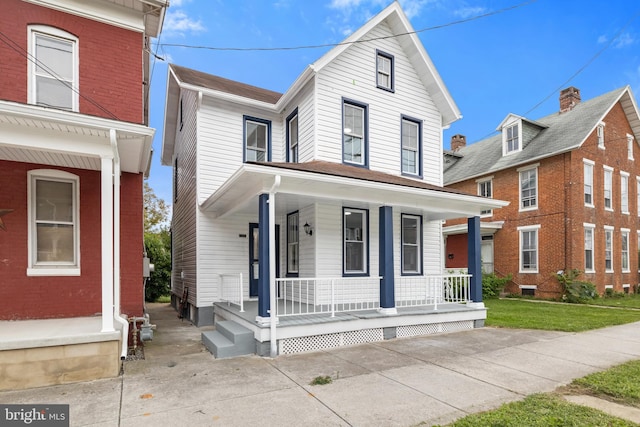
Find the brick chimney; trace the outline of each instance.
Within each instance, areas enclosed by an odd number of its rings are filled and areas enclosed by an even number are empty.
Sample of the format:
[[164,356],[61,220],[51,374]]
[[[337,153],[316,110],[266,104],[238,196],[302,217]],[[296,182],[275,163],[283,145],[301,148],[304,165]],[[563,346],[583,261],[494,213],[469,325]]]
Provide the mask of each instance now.
[[572,86],[568,88],[561,90],[559,99],[560,105],[560,114],[571,110],[581,101],[580,90]]
[[451,141],[450,146],[452,151],[457,152],[460,148],[464,148],[466,145],[466,138],[464,135],[458,134],[451,137]]

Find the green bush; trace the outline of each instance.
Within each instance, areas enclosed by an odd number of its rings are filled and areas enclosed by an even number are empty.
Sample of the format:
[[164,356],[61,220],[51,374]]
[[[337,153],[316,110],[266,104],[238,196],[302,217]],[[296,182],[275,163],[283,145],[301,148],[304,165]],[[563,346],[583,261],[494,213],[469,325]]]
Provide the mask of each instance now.
[[156,301],[159,297],[170,295],[171,265],[171,238],[168,230],[164,230],[157,232],[145,232],[145,246],[147,254],[155,268],[147,282],[145,288],[145,300],[151,302]]
[[563,287],[564,293],[562,297],[563,301],[571,303],[584,303],[599,298],[595,286],[592,282],[576,280],[581,273],[581,271],[577,269],[572,269],[566,272],[564,271],[559,272],[556,276],[558,280]]
[[497,298],[508,282],[512,279],[511,274],[503,278],[498,277],[495,273],[483,273],[482,278],[482,289],[483,299]]

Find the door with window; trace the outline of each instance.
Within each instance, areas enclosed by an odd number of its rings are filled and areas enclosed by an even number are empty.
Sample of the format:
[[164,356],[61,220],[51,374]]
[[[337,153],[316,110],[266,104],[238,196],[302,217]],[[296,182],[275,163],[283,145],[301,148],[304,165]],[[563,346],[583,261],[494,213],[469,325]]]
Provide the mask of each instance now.
[[[250,223],[249,228],[249,297],[258,297],[258,280],[260,271],[259,266],[260,253],[259,244],[259,223]],[[276,250],[276,258],[275,262],[276,268],[276,277],[280,277],[279,237],[280,228],[277,224],[275,228]]]
[[493,273],[494,269],[494,249],[493,240],[486,239],[487,237],[492,238],[492,236],[483,236],[481,243],[481,255],[482,273]]

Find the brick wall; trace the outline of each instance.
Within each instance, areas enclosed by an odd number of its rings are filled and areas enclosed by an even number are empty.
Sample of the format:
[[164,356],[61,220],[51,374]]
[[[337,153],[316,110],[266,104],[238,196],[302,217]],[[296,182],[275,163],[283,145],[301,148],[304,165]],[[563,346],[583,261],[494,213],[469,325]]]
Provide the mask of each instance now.
[[0,44],[0,98],[6,100],[27,103],[27,62],[26,55],[28,39],[27,26],[33,24],[48,25],[71,33],[79,38],[79,86],[80,92],[79,107],[81,113],[110,118],[114,118],[90,102],[89,98],[113,114],[120,120],[136,123],[143,123],[143,84],[142,62],[143,34],[135,32],[32,4],[19,0],[2,0],[2,10],[0,14],[0,27],[5,36],[15,43],[14,50],[4,43]]

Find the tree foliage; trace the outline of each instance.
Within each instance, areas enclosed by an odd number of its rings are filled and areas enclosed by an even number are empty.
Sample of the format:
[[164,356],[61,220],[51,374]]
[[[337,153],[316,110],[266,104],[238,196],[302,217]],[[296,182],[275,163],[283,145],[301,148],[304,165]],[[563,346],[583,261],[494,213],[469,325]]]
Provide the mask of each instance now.
[[169,229],[169,207],[164,200],[158,197],[148,183],[145,180],[144,187],[144,240],[146,253],[154,267],[154,269],[146,283],[145,290],[145,300],[151,302],[156,300],[161,296],[169,295],[170,291],[171,273],[171,237]]
[[144,200],[144,229],[145,233],[150,232],[156,232],[168,229],[170,208],[165,201],[157,196],[147,181],[144,181],[144,192],[143,196]]

